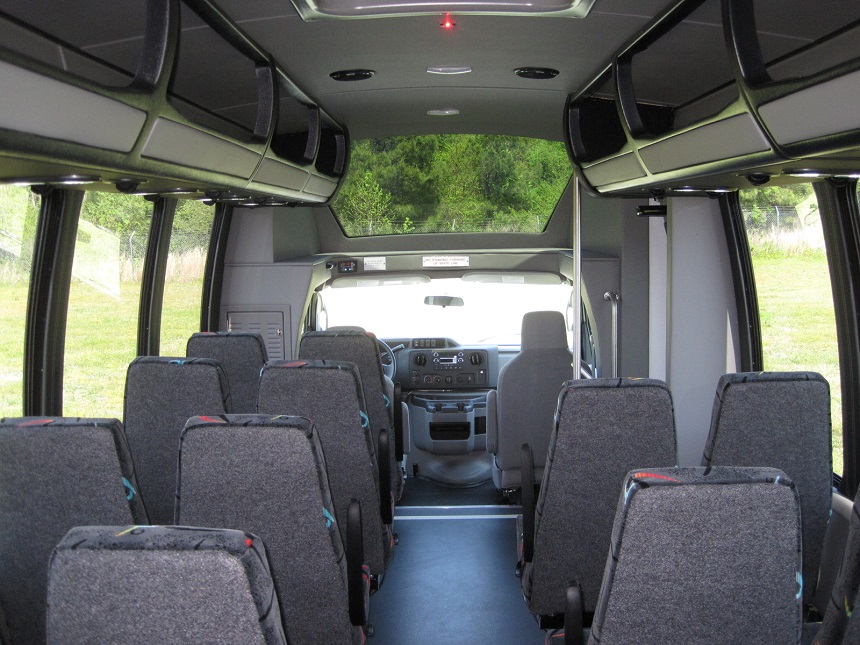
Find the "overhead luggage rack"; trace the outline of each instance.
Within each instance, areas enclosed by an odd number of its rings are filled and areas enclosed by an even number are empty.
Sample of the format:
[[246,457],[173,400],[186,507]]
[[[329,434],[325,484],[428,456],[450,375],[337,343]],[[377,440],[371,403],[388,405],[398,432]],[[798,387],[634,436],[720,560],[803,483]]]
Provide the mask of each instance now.
[[[854,107],[860,98],[860,8],[832,2],[810,7],[807,15],[786,17],[773,0],[693,0],[678,3],[652,21],[642,34],[627,44],[585,90],[568,98],[564,123],[569,153],[584,180],[597,192],[643,194],[653,190],[687,192],[747,188],[754,184],[790,181],[793,175],[840,176],[851,172],[850,164],[860,153],[860,115]],[[691,84],[674,83],[674,73],[698,80]]]
[[[109,34],[69,34],[57,26],[57,16],[42,18],[38,12],[16,7],[0,13],[0,32],[5,46],[0,50],[0,85],[14,91],[4,91],[0,121],[0,182],[23,183],[35,176],[49,183],[52,176],[84,175],[97,178],[96,184],[136,183],[144,193],[163,194],[181,188],[202,197],[228,193],[259,201],[273,197],[288,203],[324,203],[334,195],[348,160],[348,133],[292,82],[276,63],[209,0],[149,0],[144,11],[119,13]],[[92,40],[115,37],[117,42],[97,43]],[[62,40],[56,33],[75,41]]]

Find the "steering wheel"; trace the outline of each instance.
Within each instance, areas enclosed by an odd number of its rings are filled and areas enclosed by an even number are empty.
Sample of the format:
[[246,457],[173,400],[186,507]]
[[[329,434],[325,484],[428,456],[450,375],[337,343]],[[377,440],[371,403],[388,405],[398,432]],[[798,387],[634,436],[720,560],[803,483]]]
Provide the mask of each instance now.
[[383,374],[388,378],[393,380],[396,370],[396,362],[395,355],[390,346],[382,340],[377,338],[376,340],[378,348],[379,356]]

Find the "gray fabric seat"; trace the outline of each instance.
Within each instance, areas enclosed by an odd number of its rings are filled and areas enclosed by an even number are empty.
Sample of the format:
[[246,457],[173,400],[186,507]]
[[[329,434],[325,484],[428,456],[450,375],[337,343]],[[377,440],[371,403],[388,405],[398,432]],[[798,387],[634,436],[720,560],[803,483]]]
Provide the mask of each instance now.
[[763,645],[800,643],[802,616],[800,565],[800,516],[797,490],[783,472],[771,468],[713,468],[707,475],[704,468],[649,469],[630,473],[621,489],[599,602],[588,641],[592,645],[643,643],[721,645],[728,643]]
[[147,523],[147,515],[137,491],[134,469],[121,425],[116,419],[36,418],[38,417],[0,419],[0,602],[8,625],[9,643],[44,643],[47,572],[52,550],[70,528],[83,524],[116,524]]
[[617,493],[628,471],[637,467],[673,466],[677,463],[673,404],[670,390],[661,380],[615,378],[568,381],[558,399],[558,410],[534,517],[533,558],[523,552],[522,588],[529,610],[540,617],[563,615],[568,581],[575,579],[581,584],[585,612],[593,612],[597,605],[606,547],[610,539]]
[[535,466],[535,483],[539,483],[542,478],[559,391],[564,383],[573,377],[573,358],[569,348],[565,321],[561,312],[549,311],[528,312],[522,318],[521,352],[499,371],[497,390],[488,392],[487,450],[493,455],[492,473],[495,486],[501,490],[518,488],[521,484],[521,445],[526,442],[532,447]]
[[856,611],[860,590],[860,488],[854,500],[849,525],[849,532],[838,577],[833,587],[828,604],[824,611],[823,621],[814,641],[818,645],[837,645],[841,643],[860,643],[860,611]]
[[[302,338],[298,354],[300,359],[311,359],[344,361],[354,363],[359,371],[366,401],[374,445],[378,445],[380,431],[385,430],[393,437],[394,422],[393,415],[394,402],[387,394],[375,336],[367,332],[355,329],[340,329],[335,330],[307,332]],[[403,489],[402,465],[395,458],[395,451],[391,451],[390,461],[392,492],[395,501],[400,499]]]
[[135,461],[141,494],[146,502],[151,522],[155,524],[171,524],[173,519],[179,437],[187,420],[198,415],[220,415],[231,411],[229,386],[225,374],[217,361],[205,358],[138,357],[129,365],[125,389],[124,422],[129,445]]
[[231,331],[227,332],[202,332],[193,334],[187,343],[186,356],[216,359],[226,373],[230,388],[231,400],[231,411],[237,413],[254,413],[256,406],[260,372],[268,357],[264,341],[260,334],[250,332]]
[[702,466],[767,466],[777,468],[787,473],[797,485],[801,501],[804,562],[803,566],[805,602],[812,603],[820,564],[822,547],[831,508],[832,480],[831,418],[829,384],[820,374],[809,372],[728,373],[720,378],[715,398],[709,435],[702,460]]
[[391,524],[391,508],[393,504],[389,490],[381,497],[377,458],[370,430],[358,371],[354,364],[345,362],[310,360],[269,362],[262,370],[257,412],[264,414],[281,414],[301,416],[311,419],[319,435],[328,468],[328,477],[337,519],[345,543],[346,539],[347,514],[350,501],[355,498],[361,503],[364,535],[364,561],[373,576],[383,575],[394,554],[394,541]]
[[360,645],[364,641],[363,628],[351,622],[346,558],[329,490],[325,461],[316,431],[309,420],[298,417],[255,415],[229,415],[219,418],[190,418],[181,436],[179,474],[176,499],[176,523],[232,528],[250,532],[264,539],[287,638],[291,645],[311,645],[326,642]]
[[251,534],[234,530],[146,526],[86,526],[72,529],[60,542],[52,556],[49,573],[47,630],[49,643],[62,643],[66,645],[140,643],[185,643],[287,645],[262,540]]

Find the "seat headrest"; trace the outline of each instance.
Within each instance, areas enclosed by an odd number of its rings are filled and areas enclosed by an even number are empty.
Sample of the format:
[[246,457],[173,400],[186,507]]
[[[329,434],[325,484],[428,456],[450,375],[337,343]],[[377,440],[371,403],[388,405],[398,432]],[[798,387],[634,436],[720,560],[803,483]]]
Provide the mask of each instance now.
[[523,317],[521,335],[521,351],[541,349],[569,348],[564,316],[559,311],[537,311],[526,313]]

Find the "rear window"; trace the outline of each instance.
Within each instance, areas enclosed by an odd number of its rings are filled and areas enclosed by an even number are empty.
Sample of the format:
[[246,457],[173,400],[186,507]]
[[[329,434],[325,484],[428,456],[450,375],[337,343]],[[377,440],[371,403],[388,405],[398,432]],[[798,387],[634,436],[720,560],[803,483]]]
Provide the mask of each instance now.
[[572,175],[572,168],[563,143],[522,137],[479,135],[426,135],[360,140],[353,143],[348,176],[331,207],[347,236],[456,232],[512,232],[537,233],[542,232]]

